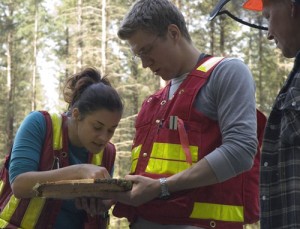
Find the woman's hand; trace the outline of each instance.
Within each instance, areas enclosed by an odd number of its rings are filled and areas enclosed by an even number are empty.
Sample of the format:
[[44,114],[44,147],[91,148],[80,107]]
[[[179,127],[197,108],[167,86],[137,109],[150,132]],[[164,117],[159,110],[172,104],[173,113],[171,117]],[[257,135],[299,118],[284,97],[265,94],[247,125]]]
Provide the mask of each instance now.
[[106,169],[105,167],[101,167],[96,165],[90,164],[81,164],[79,165],[75,165],[77,166],[77,170],[76,170],[78,178],[76,179],[110,179],[111,177],[109,173]]

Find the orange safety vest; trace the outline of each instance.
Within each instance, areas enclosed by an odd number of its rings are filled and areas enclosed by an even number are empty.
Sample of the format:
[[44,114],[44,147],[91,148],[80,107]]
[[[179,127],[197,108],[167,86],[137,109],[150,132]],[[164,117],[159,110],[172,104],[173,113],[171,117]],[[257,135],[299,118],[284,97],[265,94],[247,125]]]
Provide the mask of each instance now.
[[[0,228],[7,228],[42,229],[53,228],[55,221],[60,209],[62,202],[61,200],[47,199],[43,198],[17,199],[13,194],[9,182],[8,170],[10,154],[6,158],[5,164],[1,171],[0,190]],[[42,151],[39,168],[39,171],[45,171],[57,168],[57,163],[59,163],[59,168],[64,167],[69,165],[68,152],[68,135],[66,122],[67,118],[65,115],[51,114],[45,111],[40,112],[45,116],[46,124],[46,136]],[[106,167],[107,171],[112,171],[114,163],[116,152],[114,145],[109,143],[103,151],[96,154],[89,153],[89,162],[93,164]],[[98,216],[93,217],[87,216],[87,220],[85,224],[85,228],[98,228],[105,229],[109,220]]]
[[[193,106],[196,96],[201,88],[206,82],[214,68],[224,58],[216,57],[209,57],[201,60],[198,66],[189,74],[187,78],[179,87],[172,100],[168,100],[169,86],[159,91],[144,101],[136,121],[136,133],[132,150],[132,159],[131,174],[141,175],[154,178],[167,177],[187,169],[222,144],[222,138],[219,127],[218,122],[195,110]],[[242,224],[258,222],[259,216],[259,205],[258,188],[260,155],[259,151],[266,118],[257,110],[259,146],[252,169],[224,182],[204,187],[172,193],[171,198],[167,200],[155,199],[138,207],[133,207],[118,203],[114,209],[113,214],[118,217],[126,217],[131,223],[138,217],[162,224],[192,225],[207,228],[243,228]]]

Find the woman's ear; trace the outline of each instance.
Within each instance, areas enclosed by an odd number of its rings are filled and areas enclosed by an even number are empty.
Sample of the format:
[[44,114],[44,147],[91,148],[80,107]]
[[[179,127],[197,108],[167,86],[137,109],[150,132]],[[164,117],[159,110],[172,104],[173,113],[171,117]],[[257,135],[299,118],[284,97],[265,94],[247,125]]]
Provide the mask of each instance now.
[[80,118],[80,113],[78,109],[79,108],[74,108],[72,111],[72,118],[77,121],[80,121],[81,117]]

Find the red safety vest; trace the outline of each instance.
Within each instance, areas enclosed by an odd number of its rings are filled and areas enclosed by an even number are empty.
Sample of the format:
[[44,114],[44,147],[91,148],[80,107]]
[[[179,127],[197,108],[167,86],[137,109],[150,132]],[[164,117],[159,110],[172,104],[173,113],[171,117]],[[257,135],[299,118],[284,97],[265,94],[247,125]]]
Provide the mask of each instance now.
[[[196,96],[201,88],[206,82],[214,68],[223,58],[217,57],[208,57],[201,61],[198,66],[190,73],[185,81],[180,86],[172,99],[168,100],[169,86],[159,91],[145,100],[136,121],[136,133],[132,150],[132,161],[131,174],[141,175],[153,178],[167,177],[185,170],[211,152],[222,144],[222,139],[218,122],[195,110],[193,106]],[[118,217],[126,217],[132,223],[138,216],[157,223],[166,224],[191,225],[207,228],[222,228],[226,229],[243,228],[242,224],[258,222],[259,218],[259,198],[258,194],[259,178],[259,168],[260,154],[259,150],[266,120],[263,114],[257,110],[259,146],[252,169],[224,182],[204,187],[173,193],[169,200],[155,199],[136,208],[118,203],[114,209],[113,214]]]
[[[1,171],[0,190],[0,228],[8,228],[15,229],[19,228],[30,229],[42,229],[53,228],[57,216],[60,210],[62,202],[61,200],[40,198],[22,199],[17,199],[13,194],[9,182],[8,169],[10,154],[6,158],[5,164]],[[45,171],[57,168],[58,162],[60,168],[69,165],[68,150],[68,134],[66,122],[68,118],[64,115],[50,114],[44,110],[40,112],[45,116],[46,124],[46,135],[40,160],[39,171]],[[105,167],[108,171],[112,171],[114,163],[116,152],[114,145],[109,143],[103,151],[97,154],[93,154],[89,153],[89,163]],[[87,219],[85,224],[85,228],[102,228],[102,229],[106,228],[107,220],[99,216],[95,217],[91,217],[87,215]]]

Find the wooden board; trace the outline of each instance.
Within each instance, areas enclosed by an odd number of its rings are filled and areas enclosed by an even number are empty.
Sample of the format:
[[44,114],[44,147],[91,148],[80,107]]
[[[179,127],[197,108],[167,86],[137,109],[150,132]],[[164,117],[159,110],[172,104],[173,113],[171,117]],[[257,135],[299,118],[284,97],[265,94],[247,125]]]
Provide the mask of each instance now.
[[95,197],[100,198],[106,192],[122,192],[126,191],[131,190],[132,186],[132,182],[124,179],[82,179],[80,180],[68,180],[38,184],[33,188],[36,193],[37,197],[51,198],[60,199],[69,199],[81,197]]

